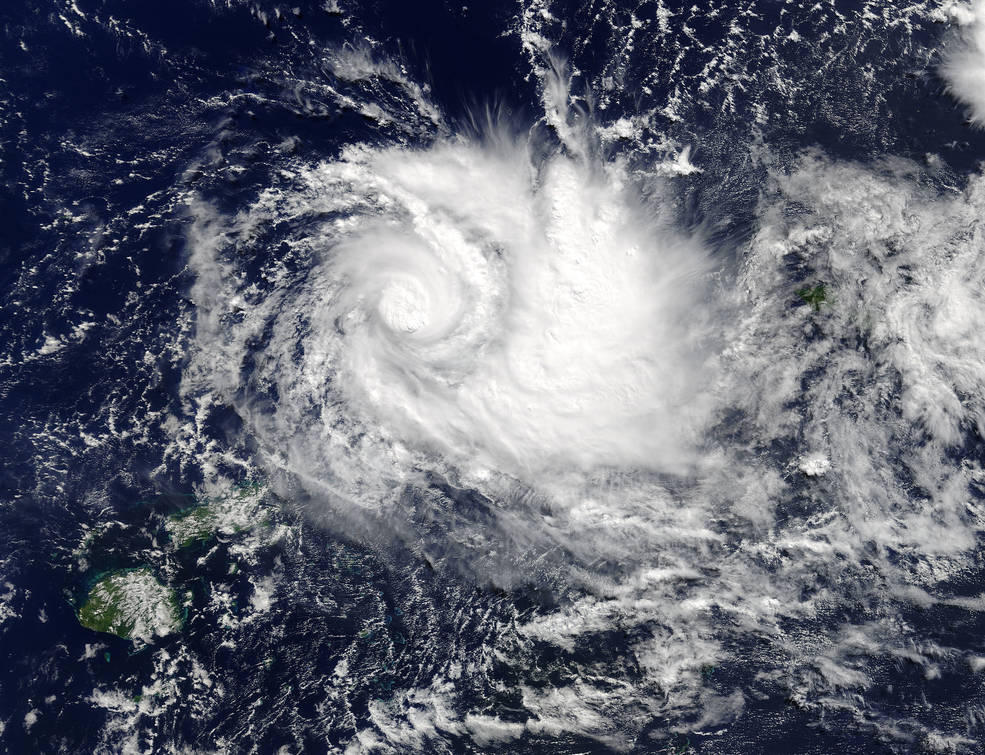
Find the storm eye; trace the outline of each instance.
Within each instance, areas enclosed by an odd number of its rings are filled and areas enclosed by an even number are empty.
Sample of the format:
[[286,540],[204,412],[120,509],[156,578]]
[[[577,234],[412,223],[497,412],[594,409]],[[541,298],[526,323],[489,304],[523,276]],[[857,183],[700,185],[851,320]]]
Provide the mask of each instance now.
[[424,287],[411,277],[394,277],[383,287],[377,306],[378,311],[383,320],[391,330],[409,334],[417,332],[429,324],[431,315],[430,306],[430,297]]

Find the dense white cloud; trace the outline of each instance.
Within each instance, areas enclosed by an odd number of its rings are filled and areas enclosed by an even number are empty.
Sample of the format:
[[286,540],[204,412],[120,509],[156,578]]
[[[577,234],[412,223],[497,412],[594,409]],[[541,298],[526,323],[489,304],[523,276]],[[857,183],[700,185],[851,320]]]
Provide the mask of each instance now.
[[[182,390],[199,417],[212,402],[236,406],[270,471],[282,470],[342,516],[369,509],[394,528],[373,538],[405,537],[425,552],[447,556],[494,583],[540,577],[565,586],[564,605],[515,623],[516,653],[548,642],[564,654],[583,650],[609,631],[629,631],[638,682],[587,663],[574,686],[528,691],[524,703],[543,727],[576,730],[618,747],[599,709],[623,731],[668,712],[710,723],[742,715],[744,692],[709,698],[702,669],[751,660],[729,656],[739,634],[765,642],[758,685],[783,685],[795,699],[850,696],[873,685],[879,658],[890,664],[913,642],[911,630],[892,619],[902,606],[951,601],[945,585],[962,573],[985,516],[969,489],[983,476],[976,462],[956,458],[963,444],[985,429],[985,262],[981,258],[985,181],[974,176],[963,191],[932,190],[916,165],[900,161],[867,168],[808,154],[789,170],[774,170],[737,269],[710,287],[712,265],[698,243],[668,230],[657,206],[641,204],[620,168],[558,154],[538,159],[509,139],[443,142],[425,150],[350,148],[339,160],[289,171],[246,212],[224,219],[199,206],[193,238],[198,341]],[[413,528],[408,510],[436,526],[434,536]],[[797,293],[824,282],[811,307]],[[718,356],[706,336],[717,330],[726,349]],[[871,660],[864,671],[851,660],[861,647]],[[833,618],[863,607],[866,621]],[[803,637],[786,629],[800,621],[813,622]],[[437,728],[466,731],[458,718]],[[467,506],[453,499],[463,489],[470,491]],[[939,661],[919,656],[930,674]]]
[[960,26],[958,37],[946,51],[942,71],[952,94],[968,106],[970,116],[973,122],[980,127],[985,127],[985,0],[972,0],[970,4],[953,4],[948,10],[952,20]]
[[[492,143],[446,142],[426,150],[350,149],[342,160],[304,170],[291,193],[268,191],[255,210],[224,226],[199,222],[195,255],[202,272],[194,295],[200,306],[199,336],[212,339],[217,307],[243,310],[241,293],[214,300],[217,280],[233,281],[216,252],[216,239],[227,230],[244,239],[279,217],[338,217],[331,221],[300,224],[304,234],[290,240],[310,268],[305,281],[272,289],[258,307],[249,307],[223,355],[212,346],[202,356],[218,360],[209,382],[243,357],[245,339],[274,316],[264,379],[276,385],[279,402],[256,415],[258,424],[276,440],[271,451],[290,469],[338,480],[340,465],[364,482],[377,477],[379,460],[400,468],[399,455],[437,454],[466,474],[506,474],[533,486],[554,475],[614,468],[688,473],[702,460],[695,446],[708,409],[702,386],[713,356],[708,344],[708,259],[699,244],[670,231],[633,197],[618,166],[596,166],[559,155],[534,166],[524,145],[504,139]],[[356,439],[370,465],[341,460],[356,453]],[[289,308],[293,316],[272,313],[273,307]]]

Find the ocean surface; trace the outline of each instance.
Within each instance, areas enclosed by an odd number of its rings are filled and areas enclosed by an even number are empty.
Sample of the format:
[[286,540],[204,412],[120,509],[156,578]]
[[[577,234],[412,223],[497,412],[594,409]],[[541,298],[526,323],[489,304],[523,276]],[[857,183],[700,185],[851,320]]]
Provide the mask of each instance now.
[[773,0],[452,2],[199,0],[18,0],[0,9],[0,752],[19,753],[985,753],[985,3]]

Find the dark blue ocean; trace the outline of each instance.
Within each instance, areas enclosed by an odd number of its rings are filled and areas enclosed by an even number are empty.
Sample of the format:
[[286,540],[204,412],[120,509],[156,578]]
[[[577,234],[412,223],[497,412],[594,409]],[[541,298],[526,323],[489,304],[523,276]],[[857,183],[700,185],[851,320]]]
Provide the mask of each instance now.
[[[985,138],[940,74],[941,54],[955,29],[935,4],[752,2],[451,2],[23,0],[0,7],[0,744],[2,752],[511,753],[789,753],[982,752],[985,720],[985,620],[977,354],[978,259],[985,254],[974,202]],[[489,124],[530,147],[534,167],[571,160],[572,185],[603,186],[589,199],[559,190],[543,203],[584,202],[557,233],[606,200],[610,165],[640,204],[704,249],[705,300],[673,321],[706,318],[723,377],[699,431],[676,418],[654,455],[689,435],[716,471],[619,463],[646,435],[603,432],[533,408],[533,425],[548,438],[555,418],[568,440],[553,446],[458,407],[444,427],[444,385],[464,396],[480,367],[429,383],[417,362],[383,371],[424,408],[390,424],[388,383],[359,382],[393,354],[356,321],[319,311],[314,293],[365,273],[323,262],[361,233],[348,218],[378,217],[387,234],[411,226],[429,240],[417,199],[466,239],[519,223],[474,219],[494,202],[499,167],[427,157],[446,143],[495,154]],[[146,568],[174,598],[179,624],[144,641],[82,626],[80,612],[103,579]],[[513,472],[488,436],[514,443],[551,472]],[[512,243],[503,235],[483,247],[495,276]],[[566,475],[599,447],[604,462],[576,485]],[[570,87],[558,122],[548,98],[554,73]],[[801,459],[824,443],[831,472],[809,473]],[[323,352],[326,378],[306,399],[302,387]],[[603,510],[578,519],[567,484]],[[963,313],[922,328],[951,296]],[[491,353],[504,334],[470,342],[469,355]],[[208,517],[186,540],[175,528],[190,515]],[[533,180],[532,197],[552,191],[547,169]],[[900,229],[885,237],[853,220],[857,217]],[[825,286],[816,311],[798,291]],[[494,306],[521,302],[521,284],[514,285]],[[618,354],[598,362],[620,380]],[[560,121],[584,136],[576,149]]]

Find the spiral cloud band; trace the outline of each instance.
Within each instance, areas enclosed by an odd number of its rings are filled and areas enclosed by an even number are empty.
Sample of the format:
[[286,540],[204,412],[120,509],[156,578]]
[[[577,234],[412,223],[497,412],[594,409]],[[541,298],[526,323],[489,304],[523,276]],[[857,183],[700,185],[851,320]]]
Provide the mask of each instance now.
[[[447,460],[463,474],[502,473],[532,483],[549,471],[629,467],[663,472],[686,471],[695,461],[695,429],[702,415],[699,389],[704,361],[699,313],[708,262],[699,245],[664,229],[631,196],[616,165],[593,173],[589,166],[558,155],[535,167],[525,147],[503,141],[494,146],[461,141],[441,144],[427,151],[350,149],[341,160],[302,172],[303,191],[267,191],[254,210],[224,230],[244,240],[267,232],[276,218],[291,217],[296,230],[285,247],[305,271],[304,281],[287,270],[298,266],[284,259],[276,282],[239,315],[240,324],[217,335],[233,348],[272,327],[264,361],[253,368],[252,391],[275,389],[276,400],[244,399],[258,427],[288,467],[336,481],[384,459],[398,471],[400,450]],[[213,274],[201,276],[196,291],[199,305],[236,280],[220,254],[200,261]],[[245,294],[229,292],[212,300],[219,308]],[[214,252],[214,244],[198,243],[200,256]]]
[[[720,258],[714,271],[700,245],[660,221],[660,206],[643,204],[621,165],[556,154],[536,159],[524,144],[459,140],[422,149],[350,147],[331,163],[292,166],[244,212],[225,217],[202,201],[191,205],[196,343],[181,388],[196,426],[176,429],[176,453],[221,463],[236,456],[214,438],[212,415],[231,405],[242,424],[232,434],[275,481],[300,485],[348,536],[411,544],[416,555],[500,586],[547,583],[563,600],[511,623],[512,640],[496,648],[517,668],[535,667],[545,645],[572,658],[579,675],[555,690],[524,689],[522,705],[553,730],[583,732],[615,748],[630,749],[618,732],[639,730],[656,717],[701,711],[694,726],[722,725],[742,714],[746,692],[708,693],[705,669],[727,663],[748,675],[747,689],[781,689],[793,699],[823,699],[847,706],[905,659],[932,675],[945,657],[965,663],[955,650],[919,644],[922,630],[888,617],[931,606],[978,611],[985,597],[961,585],[985,512],[968,497],[982,473],[953,452],[985,427],[981,291],[983,179],[977,175],[961,193],[941,194],[921,183],[920,167],[902,160],[872,167],[838,163],[808,152],[786,171],[774,169],[756,212],[756,230],[738,252],[733,273]],[[627,636],[635,664],[614,674],[604,651],[614,630]],[[460,703],[456,683],[408,692],[439,711]],[[375,726],[403,733],[404,714],[379,707]],[[433,732],[425,715],[415,748],[426,751]]]

